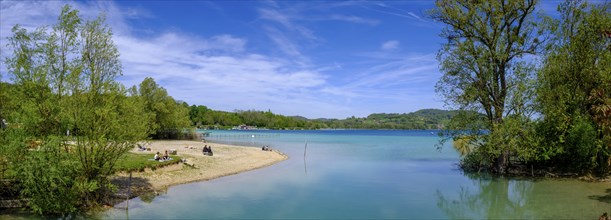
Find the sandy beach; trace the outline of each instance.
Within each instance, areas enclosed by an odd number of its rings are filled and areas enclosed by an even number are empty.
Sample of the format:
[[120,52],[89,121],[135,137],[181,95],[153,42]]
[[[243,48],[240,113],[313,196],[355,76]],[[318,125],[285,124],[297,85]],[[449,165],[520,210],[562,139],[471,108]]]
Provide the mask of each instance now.
[[[213,143],[204,143],[200,141],[151,141],[146,146],[152,151],[143,152],[135,149],[131,152],[138,153],[145,153],[150,154],[167,150],[175,149],[178,155],[187,162],[173,165],[154,170],[147,169],[143,172],[132,172],[132,187],[130,197],[134,197],[145,193],[162,191],[166,189],[170,186],[192,182],[208,180],[239,173],[272,165],[288,158],[287,156],[277,151],[262,151],[261,148],[228,145]],[[119,190],[116,194],[116,199],[125,198],[127,195],[127,180],[130,173],[120,173],[112,178],[112,182],[119,186]],[[214,156],[207,156],[203,155],[202,150],[205,145],[212,146]]]

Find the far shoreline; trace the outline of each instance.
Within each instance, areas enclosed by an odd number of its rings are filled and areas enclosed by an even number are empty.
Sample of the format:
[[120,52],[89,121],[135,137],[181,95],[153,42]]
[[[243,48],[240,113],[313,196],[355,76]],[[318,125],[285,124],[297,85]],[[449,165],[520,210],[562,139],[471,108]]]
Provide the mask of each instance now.
[[[143,152],[135,149],[130,152],[134,153],[145,154],[163,153],[166,150],[176,150],[178,156],[182,157],[185,161],[178,164],[172,165],[154,170],[148,169],[142,172],[132,172],[130,196],[128,192],[129,173],[123,172],[115,174],[110,178],[112,183],[118,186],[118,189],[110,202],[109,206],[115,206],[127,200],[149,193],[157,194],[172,186],[215,179],[263,168],[274,165],[289,158],[283,153],[276,150],[268,151],[264,151],[260,148],[244,146],[223,144],[210,142],[179,140],[156,140],[148,143],[146,147],[152,150]],[[212,157],[203,155],[202,150],[204,146],[211,146],[214,153]]]

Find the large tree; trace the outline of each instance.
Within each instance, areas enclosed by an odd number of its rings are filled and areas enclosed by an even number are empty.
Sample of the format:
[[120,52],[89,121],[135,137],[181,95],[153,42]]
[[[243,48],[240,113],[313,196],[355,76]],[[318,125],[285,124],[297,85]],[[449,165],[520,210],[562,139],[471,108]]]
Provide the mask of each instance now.
[[[523,135],[519,134],[527,124],[529,114],[532,112],[529,108],[532,102],[529,98],[532,92],[533,68],[527,61],[526,55],[537,53],[542,43],[541,33],[537,31],[534,15],[536,0],[498,1],[443,0],[439,0],[430,14],[433,19],[446,25],[441,34],[447,41],[439,52],[438,57],[443,75],[435,89],[444,96],[447,104],[458,109],[475,111],[483,114],[484,118],[471,114],[461,114],[453,119],[456,126],[448,129],[470,129],[476,133],[471,139],[473,144],[479,145],[482,164],[493,167],[497,172],[504,173],[508,164],[509,155],[518,151],[516,144],[507,142]],[[505,123],[509,119],[513,123]],[[503,133],[512,133],[504,136]]]
[[143,101],[145,106],[145,112],[149,115],[148,127],[149,131],[153,138],[158,139],[177,138],[182,133],[183,129],[189,127],[191,123],[189,119],[189,108],[176,102],[172,97],[168,95],[167,91],[156,83],[153,78],[147,77],[140,84],[138,89],[132,89],[135,91],[137,90],[140,97]]

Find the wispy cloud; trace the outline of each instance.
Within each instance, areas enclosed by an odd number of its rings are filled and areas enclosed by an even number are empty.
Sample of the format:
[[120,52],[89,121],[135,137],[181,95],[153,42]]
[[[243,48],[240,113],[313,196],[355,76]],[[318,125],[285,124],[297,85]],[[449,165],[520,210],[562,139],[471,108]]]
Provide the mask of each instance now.
[[369,19],[357,16],[350,15],[346,15],[334,14],[320,20],[333,20],[344,21],[359,24],[364,24],[373,26],[377,25],[381,22],[380,21],[373,19]]
[[421,17],[417,15],[412,12],[409,12],[408,10],[407,14],[419,20],[422,20]]
[[372,103],[379,103],[378,106],[368,106],[368,109],[378,109],[377,112],[388,112],[388,109],[404,109],[406,103],[414,110],[431,107],[442,108],[442,105],[432,106],[430,101],[438,99],[436,98],[433,86],[438,79],[440,74],[437,69],[438,65],[433,54],[412,54],[390,55],[386,53],[365,53],[361,55],[373,60],[377,60],[377,64],[374,64],[360,72],[353,74],[351,82],[333,87],[327,87],[323,88],[323,92],[335,95],[345,98],[343,103],[347,105],[354,105],[355,102]]
[[263,28],[266,32],[268,36],[275,44],[279,50],[295,59],[297,64],[301,66],[306,66],[309,62],[308,58],[301,53],[298,45],[287,37],[283,32],[277,29],[272,27],[267,26]]
[[409,85],[418,87],[419,84],[425,81],[436,81],[437,77],[437,63],[434,58],[434,56],[429,54],[425,55],[415,54],[417,55],[409,55],[405,57],[401,56],[393,57],[388,57],[378,64],[374,65],[362,72],[356,75],[357,78],[352,82],[346,85],[348,88],[372,87],[381,87],[404,86]]
[[296,23],[292,21],[292,19],[289,14],[279,12],[279,10],[267,8],[260,8],[259,12],[262,18],[271,21],[281,24],[285,28],[298,33],[302,36],[308,39],[312,40],[316,40],[317,38],[312,30]]
[[388,15],[396,16],[409,19],[414,20],[421,22],[427,22],[419,16],[414,12],[409,10],[406,10],[402,8],[389,5],[382,2],[377,2],[379,3],[367,4],[363,4],[360,6],[369,10]]
[[387,41],[382,44],[381,47],[382,50],[393,50],[398,49],[400,43],[398,42],[400,41],[393,40],[389,40],[391,41]]

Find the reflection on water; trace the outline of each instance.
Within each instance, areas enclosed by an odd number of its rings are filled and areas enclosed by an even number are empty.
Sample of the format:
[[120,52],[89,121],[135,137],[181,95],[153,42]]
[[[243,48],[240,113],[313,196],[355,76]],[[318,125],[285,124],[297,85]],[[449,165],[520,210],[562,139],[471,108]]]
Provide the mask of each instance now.
[[497,179],[481,177],[472,177],[473,185],[479,187],[472,190],[472,187],[461,186],[456,200],[447,198],[439,191],[437,191],[438,201],[437,205],[441,209],[452,219],[505,219],[509,217],[521,219],[530,218],[534,217],[532,212],[526,208],[528,195],[532,193],[534,181]]
[[128,213],[123,210],[112,210],[103,214],[101,218],[180,219],[251,219],[255,218],[272,219],[302,218],[315,219],[398,219],[521,219],[526,218],[549,219],[596,219],[605,211],[611,213],[610,189],[609,183],[588,183],[571,180],[535,180],[494,178],[464,174],[455,168],[460,155],[451,148],[446,148],[440,153],[435,148],[439,138],[430,132],[388,131],[352,131],[278,132],[278,135],[258,135],[260,131],[254,131],[255,137],[243,132],[236,135],[242,139],[224,138],[210,141],[239,142],[258,147],[268,145],[289,155],[289,159],[273,166],[219,179],[170,187],[165,194],[146,196],[130,200]]
[[[591,199],[598,200],[598,201],[609,204],[610,208],[611,206],[611,187],[607,189],[606,190],[606,194],[602,195],[592,195],[588,197]],[[610,184],[611,186],[611,183]]]
[[[471,179],[471,183],[462,185],[456,194],[448,196],[437,190],[437,205],[450,219],[595,219],[603,213],[611,211],[611,201],[604,194],[611,192],[611,183],[589,183],[572,180],[552,180],[548,179],[534,180],[495,178],[483,177],[475,175],[466,175]],[[597,196],[587,196],[593,193]]]

